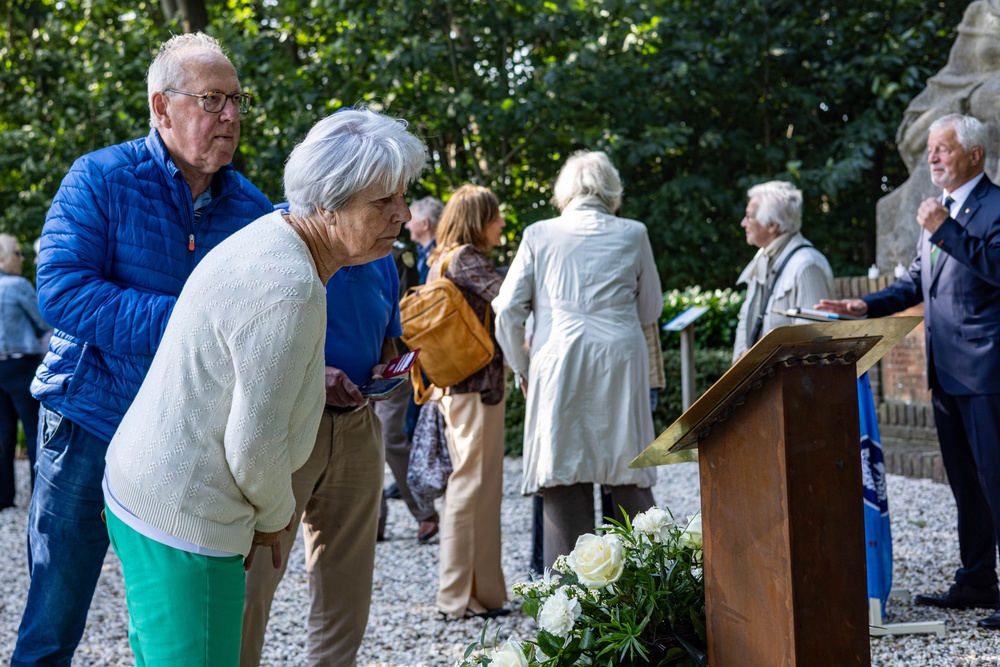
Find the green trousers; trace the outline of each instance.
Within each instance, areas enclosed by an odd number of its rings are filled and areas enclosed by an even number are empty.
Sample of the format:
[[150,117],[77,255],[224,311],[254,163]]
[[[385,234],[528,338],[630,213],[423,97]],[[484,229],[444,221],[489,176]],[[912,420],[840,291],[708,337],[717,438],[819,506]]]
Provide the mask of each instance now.
[[170,547],[143,536],[117,518],[109,509],[105,511],[111,543],[122,564],[129,617],[129,640],[136,659],[136,667],[237,667],[239,659],[245,589],[245,577],[242,556],[220,557],[201,556]]

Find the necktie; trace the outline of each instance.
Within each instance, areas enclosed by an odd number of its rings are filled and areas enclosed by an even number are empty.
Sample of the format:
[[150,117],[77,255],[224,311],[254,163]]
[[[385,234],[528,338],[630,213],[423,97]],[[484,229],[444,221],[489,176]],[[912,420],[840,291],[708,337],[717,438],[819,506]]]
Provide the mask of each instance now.
[[[940,252],[940,246],[934,245],[931,251],[931,268],[934,269]],[[951,206],[955,202],[949,195],[943,200],[943,206],[947,209],[950,217]]]

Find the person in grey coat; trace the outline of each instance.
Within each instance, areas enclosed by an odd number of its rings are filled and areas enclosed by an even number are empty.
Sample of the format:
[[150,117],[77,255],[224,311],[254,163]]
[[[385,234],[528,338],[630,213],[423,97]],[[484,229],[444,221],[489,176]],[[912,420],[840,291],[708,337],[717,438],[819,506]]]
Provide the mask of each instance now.
[[801,235],[803,193],[788,182],[772,181],[749,188],[746,212],[740,226],[745,230],[747,243],[758,248],[757,253],[738,278],[738,284],[747,284],[747,292],[739,315],[733,355],[733,364],[765,334],[775,327],[796,323],[793,319],[777,313],[793,308],[811,308],[821,300],[833,295],[833,275],[826,257]]

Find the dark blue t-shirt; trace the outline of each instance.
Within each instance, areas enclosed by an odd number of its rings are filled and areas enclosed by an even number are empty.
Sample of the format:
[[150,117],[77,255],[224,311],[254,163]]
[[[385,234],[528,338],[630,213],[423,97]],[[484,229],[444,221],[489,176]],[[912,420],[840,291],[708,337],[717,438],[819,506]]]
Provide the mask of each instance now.
[[359,385],[370,379],[372,368],[379,363],[383,340],[387,338],[396,338],[402,335],[398,304],[399,280],[391,255],[366,264],[345,267],[336,272],[327,284],[327,333],[325,347],[325,364],[345,372],[354,384]]

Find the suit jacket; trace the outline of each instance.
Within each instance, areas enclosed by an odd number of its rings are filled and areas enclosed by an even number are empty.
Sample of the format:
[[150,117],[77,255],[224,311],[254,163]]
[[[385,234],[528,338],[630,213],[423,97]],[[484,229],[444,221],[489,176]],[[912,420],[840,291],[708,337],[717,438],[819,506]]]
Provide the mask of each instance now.
[[[917,246],[917,255],[905,275],[888,287],[864,298],[871,317],[888,315],[924,302],[929,386],[952,395],[972,395],[1000,393],[1000,189],[984,176],[967,198],[956,218],[948,218],[932,236],[922,229]],[[935,244],[942,249],[935,266],[931,270],[931,250]]]

